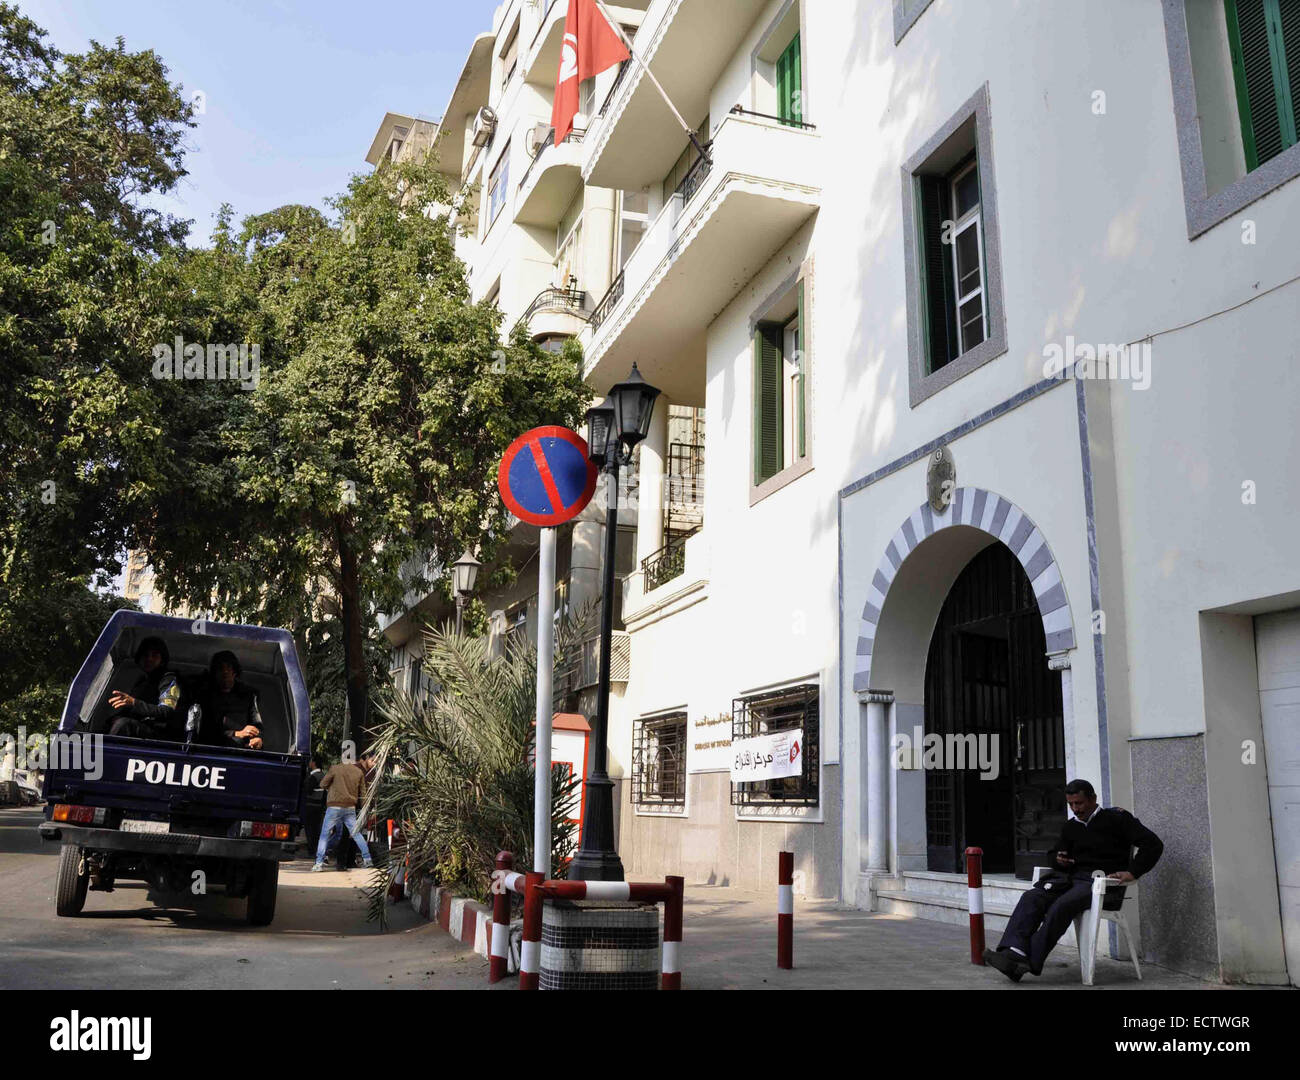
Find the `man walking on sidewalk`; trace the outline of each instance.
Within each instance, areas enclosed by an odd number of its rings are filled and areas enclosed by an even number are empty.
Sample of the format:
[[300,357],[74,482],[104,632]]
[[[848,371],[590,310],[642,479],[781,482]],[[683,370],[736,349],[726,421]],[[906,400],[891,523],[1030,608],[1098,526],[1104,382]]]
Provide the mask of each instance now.
[[341,826],[353,837],[363,855],[363,866],[368,868],[373,865],[365,840],[357,828],[356,809],[365,799],[367,787],[364,771],[357,765],[349,762],[341,762],[332,766],[321,780],[319,785],[327,792],[327,801],[312,871],[323,871],[324,859],[335,828]]
[[[1126,809],[1100,807],[1093,787],[1088,781],[1075,779],[1064,788],[1070,813],[1054,851],[1049,852],[1055,867],[1022,896],[1012,914],[997,951],[985,950],[985,962],[1017,983],[1026,972],[1041,976],[1046,958],[1074,918],[1091,906],[1093,870],[1101,870],[1118,883],[1131,883],[1154,866],[1163,851],[1163,842]],[[1123,899],[1122,887],[1105,899]]]

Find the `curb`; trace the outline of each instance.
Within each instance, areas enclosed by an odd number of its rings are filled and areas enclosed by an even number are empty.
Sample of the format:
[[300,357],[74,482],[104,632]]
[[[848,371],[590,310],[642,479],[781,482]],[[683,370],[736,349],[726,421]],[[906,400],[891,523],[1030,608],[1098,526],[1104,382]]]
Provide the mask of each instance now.
[[[402,892],[414,911],[424,919],[435,922],[455,939],[472,947],[476,954],[488,959],[492,919],[492,909],[483,903],[456,895],[446,888],[434,885],[428,878],[420,877],[414,880],[402,877]],[[518,970],[510,956],[509,971]],[[516,921],[511,928],[522,927],[522,922]]]

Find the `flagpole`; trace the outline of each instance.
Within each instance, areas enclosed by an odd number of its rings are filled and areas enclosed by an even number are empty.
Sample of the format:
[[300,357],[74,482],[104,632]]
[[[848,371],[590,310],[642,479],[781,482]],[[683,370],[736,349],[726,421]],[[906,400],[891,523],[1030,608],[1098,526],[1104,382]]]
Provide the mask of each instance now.
[[702,158],[709,158],[708,153],[698,140],[696,133],[687,122],[672,102],[657,78],[649,68],[647,63],[637,54],[630,39],[626,36],[617,20],[613,18],[601,0],[595,0],[596,5],[628,49],[629,54],[641,67],[656,88]]

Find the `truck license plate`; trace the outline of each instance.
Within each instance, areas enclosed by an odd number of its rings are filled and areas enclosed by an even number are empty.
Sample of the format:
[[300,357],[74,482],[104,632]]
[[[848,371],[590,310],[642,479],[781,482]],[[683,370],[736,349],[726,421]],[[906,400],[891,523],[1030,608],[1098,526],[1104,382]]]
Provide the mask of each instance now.
[[133,819],[124,819],[121,824],[121,831],[141,833],[169,833],[169,823],[165,821]]

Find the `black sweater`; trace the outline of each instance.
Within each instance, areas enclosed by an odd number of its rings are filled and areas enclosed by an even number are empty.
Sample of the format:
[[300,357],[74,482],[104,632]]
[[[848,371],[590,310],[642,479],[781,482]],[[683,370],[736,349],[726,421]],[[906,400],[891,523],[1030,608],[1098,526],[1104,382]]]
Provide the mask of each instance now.
[[[1100,869],[1109,875],[1125,869],[1136,878],[1153,868],[1163,851],[1163,844],[1159,837],[1123,808],[1108,807],[1096,809],[1087,824],[1073,818],[1066,822],[1054,851],[1050,853],[1052,865],[1056,866],[1055,857],[1057,852],[1072,856],[1076,861],[1070,869],[1076,874]],[[1138,850],[1130,857],[1130,851],[1135,845]]]

